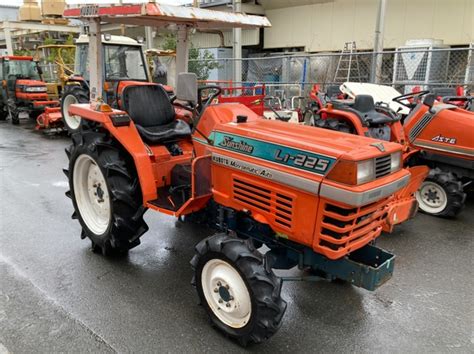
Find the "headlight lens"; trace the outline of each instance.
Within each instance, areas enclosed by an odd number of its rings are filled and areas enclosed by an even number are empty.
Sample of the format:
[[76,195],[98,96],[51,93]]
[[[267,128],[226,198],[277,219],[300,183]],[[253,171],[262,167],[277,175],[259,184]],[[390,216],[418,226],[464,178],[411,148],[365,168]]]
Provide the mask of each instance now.
[[397,171],[401,169],[402,161],[402,154],[399,150],[399,152],[393,153],[391,156],[391,171],[392,173]]
[[35,86],[37,87],[27,87],[25,88],[25,92],[37,92],[35,93],[43,92],[47,92],[47,88],[45,87],[39,86]]
[[375,179],[375,160],[373,159],[362,161],[357,163],[357,184],[361,184],[366,183]]
[[[356,162],[354,161],[341,160],[337,162],[327,176],[328,179],[350,185],[358,185],[370,182],[376,179],[376,158]],[[390,157],[390,173],[396,172],[402,168],[402,155],[400,151],[392,153]],[[385,173],[379,177],[387,175],[387,173]]]

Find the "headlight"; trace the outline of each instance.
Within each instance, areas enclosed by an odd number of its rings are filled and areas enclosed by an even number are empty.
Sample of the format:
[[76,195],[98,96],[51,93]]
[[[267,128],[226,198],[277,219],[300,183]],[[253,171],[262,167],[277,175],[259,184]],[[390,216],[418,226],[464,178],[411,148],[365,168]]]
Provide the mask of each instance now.
[[[350,185],[358,185],[370,182],[377,178],[381,178],[389,174],[396,172],[402,168],[402,156],[401,151],[390,154],[390,160],[386,159],[386,162],[382,162],[382,165],[376,165],[376,158],[360,161],[355,161],[341,160],[337,162],[327,176],[328,179],[338,182]],[[386,158],[389,156],[381,157],[382,158]]]
[[399,150],[399,152],[393,153],[391,156],[391,171],[392,173],[397,171],[401,169],[402,163],[402,154]]
[[374,159],[371,159],[363,161],[357,163],[357,184],[362,184],[368,182],[369,182],[375,179],[375,161]]
[[47,92],[47,88],[45,87],[39,86],[35,86],[37,87],[27,87],[25,88],[25,92],[34,92],[38,93]]

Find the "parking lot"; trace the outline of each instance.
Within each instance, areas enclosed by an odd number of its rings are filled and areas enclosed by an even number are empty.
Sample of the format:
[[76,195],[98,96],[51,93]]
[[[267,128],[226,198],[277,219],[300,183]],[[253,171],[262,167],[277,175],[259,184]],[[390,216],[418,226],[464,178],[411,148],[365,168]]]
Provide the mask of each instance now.
[[174,218],[151,212],[144,215],[151,230],[142,239],[142,244],[132,250],[126,258],[107,259],[90,252],[90,242],[80,239],[80,225],[71,220],[72,204],[65,196],[67,181],[62,171],[68,162],[63,150],[69,143],[68,137],[48,138],[33,130],[28,121],[22,121],[20,126],[13,126],[5,121],[0,126],[0,352],[150,352],[160,348],[160,352],[233,352],[250,351],[273,352],[445,352],[449,351],[472,352],[474,347],[473,329],[474,304],[472,279],[474,224],[474,198],[470,195],[466,210],[455,220],[440,219],[420,214],[413,220],[398,227],[394,233],[380,237],[378,245],[397,254],[395,273],[390,281],[373,293],[344,284],[322,281],[284,283],[283,298],[289,303],[281,330],[270,341],[243,349],[211,328],[190,284],[192,273],[189,262],[193,255],[193,246],[210,231],[193,225],[178,223]]

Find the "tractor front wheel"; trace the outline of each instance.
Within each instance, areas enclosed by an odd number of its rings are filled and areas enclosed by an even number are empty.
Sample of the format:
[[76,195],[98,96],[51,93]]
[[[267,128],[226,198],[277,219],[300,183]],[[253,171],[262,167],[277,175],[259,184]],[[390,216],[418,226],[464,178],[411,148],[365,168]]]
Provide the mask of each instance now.
[[261,254],[257,251],[249,240],[243,240],[223,234],[218,234],[202,240],[196,247],[196,253],[191,262],[194,272],[193,284],[197,290],[201,303],[209,316],[211,323],[218,329],[230,337],[237,339],[241,345],[246,345],[250,342],[259,343],[275,334],[280,327],[283,316],[286,309],[286,302],[280,297],[282,281],[271,270],[266,268]]
[[436,216],[454,217],[462,210],[466,196],[463,190],[462,183],[450,172],[445,172],[438,168],[430,170],[429,174],[416,193],[416,198],[418,202],[420,210],[425,213]]
[[19,125],[20,122],[19,117],[19,111],[15,104],[11,101],[9,101],[8,108],[8,115],[9,115],[13,125]]
[[63,120],[64,125],[70,134],[78,132],[81,128],[81,117],[75,115],[69,114],[69,108],[71,104],[85,103],[89,103],[89,94],[86,90],[79,86],[70,85],[65,87],[64,92],[61,99],[61,112]]
[[7,111],[5,106],[3,107],[0,106],[0,121],[5,121],[7,118],[9,114],[8,109]]
[[113,141],[109,138],[107,134],[91,132],[73,135],[73,144],[66,152],[69,158],[69,170],[65,172],[69,179],[70,191],[65,194],[72,198],[74,209],[73,219],[78,218],[83,230],[81,236],[83,238],[88,237],[92,242],[93,251],[100,252],[105,255],[126,252],[140,243],[139,237],[149,229],[143,219],[143,215],[146,209],[142,207],[142,196],[136,172],[132,159]]

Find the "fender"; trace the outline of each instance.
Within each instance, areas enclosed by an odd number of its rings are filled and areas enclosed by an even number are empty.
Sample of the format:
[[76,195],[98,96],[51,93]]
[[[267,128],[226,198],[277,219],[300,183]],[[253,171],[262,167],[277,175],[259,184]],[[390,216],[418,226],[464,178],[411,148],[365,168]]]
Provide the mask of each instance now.
[[144,204],[149,201],[157,198],[157,192],[155,182],[155,178],[151,161],[146,146],[143,142],[131,118],[127,125],[115,126],[112,121],[111,116],[128,115],[126,112],[114,109],[109,112],[102,112],[95,109],[89,104],[72,104],[69,109],[69,113],[82,117],[82,119],[93,121],[102,124],[110,133],[114,138],[118,140],[125,149],[133,158],[140,183]]

